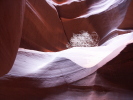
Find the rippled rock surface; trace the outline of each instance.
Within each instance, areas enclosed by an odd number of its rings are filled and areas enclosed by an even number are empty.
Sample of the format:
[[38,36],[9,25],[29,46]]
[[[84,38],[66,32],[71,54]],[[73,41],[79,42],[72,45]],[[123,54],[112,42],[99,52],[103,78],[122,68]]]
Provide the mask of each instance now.
[[[0,45],[1,46],[0,51],[0,100],[73,100],[133,100],[133,77],[132,79],[133,71],[133,24],[133,0],[18,0],[0,0]],[[94,32],[97,34],[97,38],[91,37],[90,41],[96,38],[96,45],[93,46],[88,43],[92,42],[87,42],[88,36],[92,36]],[[73,47],[68,49],[66,45],[71,43],[75,45]],[[79,43],[73,42],[74,39],[83,41]],[[85,32],[89,35],[82,35],[81,32]],[[84,47],[79,47],[78,43],[79,44]],[[73,38],[73,36],[77,36],[77,38]],[[1,75],[6,74],[3,76]]]

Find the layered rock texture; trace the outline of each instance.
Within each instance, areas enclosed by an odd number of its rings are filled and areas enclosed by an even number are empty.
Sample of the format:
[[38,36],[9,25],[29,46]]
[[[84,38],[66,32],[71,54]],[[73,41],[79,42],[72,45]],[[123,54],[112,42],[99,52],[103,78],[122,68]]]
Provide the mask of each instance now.
[[[133,77],[132,79],[133,71],[133,11],[133,0],[0,0],[0,72],[0,100],[70,100],[133,100]],[[80,43],[81,48],[75,43]],[[69,44],[69,50],[67,47]],[[89,42],[85,42],[88,40]]]

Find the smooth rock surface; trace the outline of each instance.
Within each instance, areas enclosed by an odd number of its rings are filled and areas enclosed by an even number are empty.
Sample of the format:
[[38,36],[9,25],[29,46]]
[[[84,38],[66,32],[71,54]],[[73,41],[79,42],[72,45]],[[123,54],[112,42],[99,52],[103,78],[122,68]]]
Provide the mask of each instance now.
[[[132,44],[133,36],[129,34],[133,32],[133,1],[131,0],[0,0],[0,77],[0,100],[133,100],[133,77],[132,79],[133,71],[133,42]],[[97,47],[84,48],[86,47],[67,49],[66,44],[70,43],[70,40],[73,34],[81,34],[84,30],[90,34],[97,33],[100,39]]]

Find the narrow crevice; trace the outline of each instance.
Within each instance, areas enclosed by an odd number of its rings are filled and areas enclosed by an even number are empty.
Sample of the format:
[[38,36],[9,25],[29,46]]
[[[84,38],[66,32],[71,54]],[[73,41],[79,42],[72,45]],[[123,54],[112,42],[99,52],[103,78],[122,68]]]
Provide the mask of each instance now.
[[53,6],[56,8],[57,12],[57,14],[61,22],[63,29],[64,33],[69,44],[70,44],[70,42],[66,32],[62,21],[59,13],[58,12],[58,6],[54,6],[56,5]]

